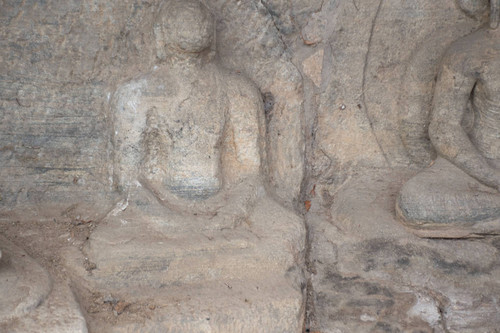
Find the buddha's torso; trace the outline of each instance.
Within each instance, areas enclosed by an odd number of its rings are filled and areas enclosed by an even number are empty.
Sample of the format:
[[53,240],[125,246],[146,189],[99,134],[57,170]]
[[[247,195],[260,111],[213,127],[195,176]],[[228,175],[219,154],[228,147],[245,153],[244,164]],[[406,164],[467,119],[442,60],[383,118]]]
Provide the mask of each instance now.
[[197,73],[181,73],[173,71],[164,75],[157,74],[150,81],[139,102],[141,108],[155,109],[159,121],[163,125],[159,128],[168,136],[169,147],[162,147],[167,151],[165,160],[158,160],[165,173],[163,184],[169,191],[181,197],[191,199],[204,199],[216,193],[222,185],[220,165],[221,143],[225,121],[223,101],[218,91],[217,73],[214,67],[209,67]]

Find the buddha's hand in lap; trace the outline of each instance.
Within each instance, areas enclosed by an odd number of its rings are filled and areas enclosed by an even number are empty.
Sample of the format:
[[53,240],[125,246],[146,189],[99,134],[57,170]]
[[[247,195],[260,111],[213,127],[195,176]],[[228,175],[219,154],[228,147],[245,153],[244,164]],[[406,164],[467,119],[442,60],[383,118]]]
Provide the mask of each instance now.
[[216,195],[204,201],[197,203],[200,211],[209,212],[208,222],[215,228],[219,229],[235,227],[244,221],[251,213],[255,204],[257,196],[257,187],[255,183],[251,181],[244,181],[228,189],[224,189]]
[[214,228],[229,228],[239,224],[242,221],[250,214],[257,197],[258,182],[254,179],[247,179],[229,188],[223,188],[216,194],[204,200],[199,201],[180,198],[169,191],[160,183],[146,177],[141,177],[140,181],[143,186],[153,193],[161,204],[167,208],[181,215],[195,216],[200,219],[204,220],[208,223],[213,224]]

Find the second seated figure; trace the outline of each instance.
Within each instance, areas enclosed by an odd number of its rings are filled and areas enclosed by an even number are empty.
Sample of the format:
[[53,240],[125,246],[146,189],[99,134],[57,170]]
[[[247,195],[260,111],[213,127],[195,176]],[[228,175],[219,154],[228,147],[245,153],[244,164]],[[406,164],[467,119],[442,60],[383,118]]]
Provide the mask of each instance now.
[[451,238],[500,232],[500,29],[498,29],[500,5],[500,0],[491,0],[490,21],[489,25],[454,42],[449,48],[444,56],[435,89],[429,131],[430,138],[439,156],[432,166],[418,174],[406,183],[399,194],[396,208],[400,219],[422,236]]

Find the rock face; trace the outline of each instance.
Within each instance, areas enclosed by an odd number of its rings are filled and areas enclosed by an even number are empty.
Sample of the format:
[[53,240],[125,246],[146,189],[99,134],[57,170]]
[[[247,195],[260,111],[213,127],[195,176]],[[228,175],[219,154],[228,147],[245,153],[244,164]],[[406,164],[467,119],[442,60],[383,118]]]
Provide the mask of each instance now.
[[[66,266],[76,275],[75,279],[85,288],[104,295],[110,295],[129,304],[147,304],[155,309],[145,323],[124,319],[113,325],[105,323],[106,331],[118,332],[139,331],[201,331],[231,331],[252,332],[257,327],[264,326],[275,332],[300,332],[303,326],[305,281],[302,269],[305,244],[305,233],[303,221],[294,214],[263,197],[256,202],[257,209],[239,226],[221,229],[208,225],[211,221],[204,218],[180,216],[166,212],[163,206],[159,208],[155,198],[144,191],[141,196],[129,199],[130,207],[116,216],[110,216],[95,230],[83,252],[68,253]],[[142,202],[140,207],[133,207],[135,202]],[[149,212],[147,222],[144,213]]]
[[32,259],[26,256],[24,252],[9,242],[2,238],[2,246],[3,250],[2,263],[2,272],[1,276],[2,280],[2,301],[0,321],[3,322],[21,317],[41,304],[50,292],[52,287],[50,279],[47,272]]
[[[495,331],[498,326],[498,191],[497,180],[498,136],[498,55],[497,0],[373,0],[200,0],[204,11],[184,16],[178,6],[201,6],[194,1],[136,0],[108,1],[3,0],[0,13],[0,233],[7,239],[1,243],[0,277],[5,283],[0,295],[1,331],[105,331],[286,331],[362,332],[367,331]],[[39,272],[35,282],[25,271]],[[13,251],[9,241],[23,248]]]
[[[265,192],[263,171],[266,161],[264,111],[260,94],[244,76],[229,72],[218,64],[212,47],[215,40],[213,18],[206,7],[197,0],[182,1],[165,1],[160,8],[153,26],[160,61],[151,72],[143,74],[118,88],[112,99],[113,121],[114,179],[124,198],[100,223],[78,255],[68,254],[67,264],[82,287],[117,296],[129,302],[139,303],[152,299],[158,310],[139,330],[182,331],[252,331],[259,325],[276,332],[300,332],[303,324],[305,279],[302,271],[305,249],[305,227],[301,218],[285,209]],[[113,326],[113,331],[137,330],[137,322],[125,322]],[[88,272],[81,270],[85,260],[93,266]],[[173,305],[174,299],[182,304],[182,311]]]

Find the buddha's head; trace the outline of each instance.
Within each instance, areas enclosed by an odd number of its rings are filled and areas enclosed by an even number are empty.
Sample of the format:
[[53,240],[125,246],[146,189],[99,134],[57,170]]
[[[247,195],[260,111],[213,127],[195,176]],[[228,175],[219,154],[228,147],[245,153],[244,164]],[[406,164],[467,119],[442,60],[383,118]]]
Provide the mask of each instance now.
[[214,37],[214,18],[206,7],[197,0],[167,0],[162,3],[154,26],[154,31],[158,52],[158,57],[164,59],[167,53],[176,53],[197,54],[207,49],[212,45]]
[[467,14],[471,16],[479,19],[485,16],[488,11],[489,13],[489,27],[492,29],[497,29],[499,25],[500,17],[500,0],[456,0],[460,8]]

